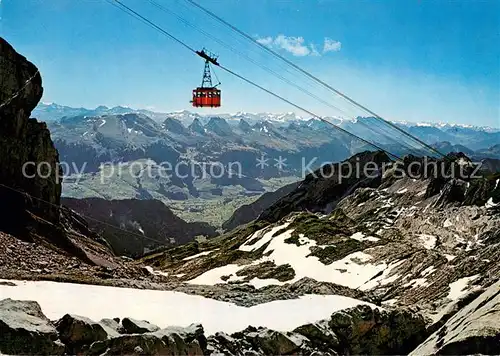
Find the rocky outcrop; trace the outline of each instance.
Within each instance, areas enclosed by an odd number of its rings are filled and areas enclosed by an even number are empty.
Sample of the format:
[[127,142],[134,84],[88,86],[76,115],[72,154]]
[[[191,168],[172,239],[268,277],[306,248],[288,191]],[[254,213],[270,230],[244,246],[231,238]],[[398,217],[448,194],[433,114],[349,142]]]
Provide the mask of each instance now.
[[230,335],[223,333],[218,333],[208,338],[209,349],[213,354],[238,355],[251,353],[257,355],[277,355],[298,354],[307,355],[311,354],[322,355],[383,354],[387,355],[398,354],[405,354],[426,337],[426,324],[423,318],[406,311],[380,311],[364,305],[341,312],[333,313],[329,319],[301,326],[290,332],[280,332],[264,328],[250,327],[240,332]]
[[217,235],[216,230],[207,223],[195,222],[189,223],[178,217],[164,204],[157,200],[138,200],[134,199],[116,200],[107,200],[99,198],[76,199],[70,198],[62,198],[63,205],[88,218],[90,228],[95,231],[109,242],[116,255],[141,256],[145,251],[165,246],[173,246],[190,242],[197,236],[213,237]]
[[148,332],[154,332],[159,330],[161,329],[157,326],[152,324],[147,321],[143,320],[137,320],[130,318],[125,318],[122,320],[122,324],[124,332],[124,333],[131,334],[142,334]]
[[500,281],[491,286],[474,300],[460,310],[432,335],[413,351],[410,355],[442,355],[465,354],[500,354]]
[[[366,151],[355,155],[344,162],[326,165],[314,172],[310,174],[301,182],[297,188],[277,201],[270,207],[264,210],[258,219],[270,222],[275,222],[293,212],[306,210],[316,212],[320,212],[329,213],[341,199],[350,194],[357,188],[368,187],[377,187],[381,182],[381,176],[365,168],[369,164],[376,164],[378,168],[392,160],[383,152],[370,152]],[[369,175],[365,174],[370,171]]]
[[255,202],[242,206],[234,211],[230,219],[223,223],[222,228],[227,231],[229,231],[239,226],[250,222],[258,218],[261,213],[272,205],[277,201],[297,188],[300,182],[296,182],[287,185],[273,192],[268,192],[259,197]]
[[[66,315],[55,323],[56,329],[41,312],[37,302],[19,302],[8,299],[0,302],[0,326],[6,319],[9,326],[8,332],[0,333],[0,353],[46,354],[61,354],[63,351],[68,354],[109,355],[117,354],[152,355],[158,354],[181,355],[238,355],[251,354],[255,355],[320,354],[404,354],[413,348],[427,336],[426,323],[422,317],[407,311],[392,311],[373,309],[368,306],[360,306],[334,313],[327,319],[298,327],[292,331],[284,332],[261,327],[250,326],[244,330],[230,335],[220,332],[206,338],[202,324],[193,324],[187,327],[177,327],[173,326],[162,329],[153,326],[145,321],[136,321],[126,318],[119,325],[119,319],[107,319],[96,322],[80,316]],[[21,340],[32,340],[33,344],[22,343]],[[30,339],[26,335],[26,330],[31,330]],[[15,316],[15,321],[4,315]]]
[[17,301],[9,299],[0,300],[0,353],[14,355],[28,354],[53,355],[62,354],[64,350],[64,345],[58,339],[58,334],[56,329],[49,319],[43,314],[38,303],[31,301]]
[[61,183],[59,179],[58,154],[51,140],[49,131],[45,123],[41,123],[29,118],[31,112],[40,100],[43,92],[41,76],[36,67],[24,57],[16,52],[4,39],[0,37],[0,75],[2,79],[0,86],[0,164],[2,168],[0,172],[0,230],[10,233],[27,235],[34,215],[50,223],[55,224],[59,223],[59,203],[61,191]]

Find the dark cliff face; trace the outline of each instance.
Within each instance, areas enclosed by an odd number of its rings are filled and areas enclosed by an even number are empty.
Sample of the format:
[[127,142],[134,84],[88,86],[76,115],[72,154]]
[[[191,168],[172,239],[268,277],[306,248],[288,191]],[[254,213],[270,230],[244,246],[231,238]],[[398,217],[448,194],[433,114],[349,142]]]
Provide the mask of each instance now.
[[165,204],[157,200],[139,200],[135,199],[113,200],[108,201],[100,198],[90,198],[82,199],[62,198],[62,204],[89,218],[89,226],[107,240],[117,255],[140,256],[146,251],[164,246],[173,246],[190,242],[197,236],[213,237],[217,235],[216,230],[207,223],[201,222],[188,223],[174,214]]
[[[329,213],[341,199],[353,192],[357,188],[369,187],[373,188],[381,184],[381,176],[372,171],[368,177],[365,173],[365,167],[371,162],[375,163],[379,167],[391,161],[389,157],[381,151],[375,152],[366,151],[355,155],[343,162],[323,166],[322,168],[310,174],[292,191],[280,199],[263,211],[259,217],[259,220],[271,222],[275,222],[289,214],[295,211],[305,211]],[[349,167],[357,167],[351,172]]]
[[62,173],[59,166],[59,155],[53,144],[50,133],[45,123],[29,118],[30,114],[40,100],[43,92],[41,76],[37,68],[23,56],[17,53],[9,43],[0,37],[0,194],[0,231],[29,242],[39,243],[57,253],[69,254],[78,258],[87,263],[100,265],[104,260],[111,259],[112,254],[105,242],[100,237],[88,229],[87,222],[73,212],[60,206]]
[[229,231],[239,226],[250,222],[258,218],[262,212],[270,207],[279,200],[297,188],[300,182],[294,182],[283,187],[273,192],[268,192],[264,194],[251,204],[244,205],[234,211],[231,217],[227,221],[223,223],[222,227],[225,231]]
[[[58,154],[50,137],[50,133],[45,124],[29,118],[31,112],[39,102],[43,92],[41,76],[36,67],[24,57],[16,52],[4,39],[0,38],[0,121],[0,203],[0,230],[11,233],[20,234],[24,233],[32,214],[53,224],[57,224],[59,220],[59,207],[62,182],[58,182]],[[40,171],[44,177],[36,173],[36,166],[41,166]]]

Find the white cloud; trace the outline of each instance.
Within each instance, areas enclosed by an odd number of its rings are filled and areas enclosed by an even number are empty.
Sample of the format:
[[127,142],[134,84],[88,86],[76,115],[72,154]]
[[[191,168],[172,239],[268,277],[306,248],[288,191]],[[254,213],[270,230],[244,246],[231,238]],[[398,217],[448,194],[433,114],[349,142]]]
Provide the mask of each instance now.
[[327,37],[326,36],[324,40],[323,53],[332,52],[337,52],[341,50],[341,42],[333,40]]
[[295,56],[300,56],[319,55],[313,44],[307,44],[303,37],[286,36],[281,34],[274,38],[270,36],[259,38],[258,37],[256,41],[262,44],[271,48],[281,49],[286,51],[290,53]]
[[[321,56],[321,54],[314,43],[307,43],[303,37],[299,36],[297,37],[280,34],[274,38],[271,36],[257,38],[256,41],[261,44],[276,49],[280,49],[288,52],[295,56]],[[335,41],[329,38],[325,37],[323,47],[322,53],[325,53],[335,51],[340,51],[341,47],[341,43],[339,41]]]
[[268,37],[260,38],[259,38],[256,40],[257,42],[267,46],[271,46],[273,42],[273,38],[269,36]]
[[306,56],[311,54],[311,50],[305,43],[304,45],[305,41],[303,37],[290,37],[283,35],[278,35],[274,40],[274,44],[278,47],[288,52],[289,52],[295,56]]

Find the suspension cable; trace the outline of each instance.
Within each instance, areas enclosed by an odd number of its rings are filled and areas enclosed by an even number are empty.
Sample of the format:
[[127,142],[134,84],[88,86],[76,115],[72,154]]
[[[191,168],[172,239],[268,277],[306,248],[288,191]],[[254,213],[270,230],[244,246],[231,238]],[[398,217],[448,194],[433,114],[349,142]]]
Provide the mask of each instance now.
[[358,136],[334,124],[318,115],[291,101],[271,91],[233,71],[221,65],[219,65],[220,68],[238,78],[246,82],[251,85],[260,89],[280,100],[285,102],[294,107],[330,125],[331,125],[342,132],[352,137],[354,137],[365,143],[374,147],[384,152],[397,159],[401,160],[401,157],[391,153],[385,149]]
[[399,131],[406,136],[416,141],[431,151],[443,157],[447,156],[423,141],[407,132],[393,123],[383,118],[374,112],[333,87],[317,77],[308,72],[270,48],[258,42],[251,36],[239,29],[222,18],[193,0],[185,0],[221,23],[229,27],[254,44],[257,45],[275,57],[283,61],[311,79],[338,95],[350,103],[373,116],[374,117],[379,120]]
[[[158,240],[145,235],[136,233],[132,231],[124,229],[115,225],[109,223],[92,217],[88,215],[81,213],[77,214],[85,218],[99,223],[103,225],[111,227],[117,230],[122,231],[128,234],[133,235],[138,237],[165,245],[165,241]],[[0,183],[0,187],[2,187],[18,193],[26,195],[33,199],[44,203],[50,206],[54,206],[55,207],[60,208],[65,205],[59,205],[48,201],[38,197],[32,195],[26,192],[12,187],[4,184]]]
[[[341,132],[357,139],[364,143],[384,152],[397,159],[401,159],[400,157],[379,146],[360,137],[338,126],[306,109],[279,95],[269,90],[225,67],[219,65],[220,68],[246,82],[262,90],[280,100],[285,102],[306,113],[313,116],[330,125]],[[144,20],[149,25],[160,32],[194,53],[197,54],[196,50],[168,32],[156,24],[121,2],[120,0],[113,0],[117,3],[121,5],[124,10],[130,10],[125,12],[130,15],[133,14],[140,18]]]
[[[279,79],[325,105],[341,113],[354,121],[354,116],[351,115],[344,110],[323,99],[304,88],[298,85],[267,66],[261,64],[242,52],[237,50],[228,44],[193,24],[170,9],[160,4],[154,0],[147,0],[153,5],[160,10],[171,15],[176,17],[176,18],[187,26],[199,32],[209,39],[214,41],[237,55],[239,55],[253,64],[265,70]],[[414,147],[403,141],[399,141],[395,139],[382,127],[379,126],[375,127],[371,127],[360,119],[359,121],[360,125],[378,133],[390,142],[391,141],[401,145],[409,152],[414,152],[418,151]]]

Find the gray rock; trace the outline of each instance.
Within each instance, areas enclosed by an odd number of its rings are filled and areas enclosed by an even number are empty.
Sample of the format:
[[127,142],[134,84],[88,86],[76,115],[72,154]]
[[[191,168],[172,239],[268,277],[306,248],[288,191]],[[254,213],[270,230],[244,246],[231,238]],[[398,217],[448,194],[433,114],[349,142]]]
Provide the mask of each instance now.
[[64,351],[64,346],[58,339],[57,331],[54,326],[50,321],[42,312],[39,304],[33,301],[18,301],[10,299],[5,299],[0,301],[0,353],[16,355],[14,354],[62,354]]
[[0,286],[13,286],[11,287],[18,286],[15,283],[8,281],[0,281]]
[[88,351],[88,355],[102,355],[129,354],[134,355],[141,354],[152,355],[150,354],[171,355],[201,355],[205,354],[207,342],[201,325],[195,324],[186,328],[172,327],[148,333],[140,334],[126,334],[103,341],[93,343]]
[[472,302],[463,308],[446,322],[445,324],[414,350],[410,355],[454,354],[500,354],[500,281],[490,287]]
[[114,318],[116,319],[102,319],[99,323],[104,329],[107,333],[109,338],[110,337],[114,337],[119,336],[119,335],[123,330],[120,324],[118,323],[120,322],[119,318]]
[[281,354],[320,355],[384,354],[405,354],[427,337],[426,324],[422,316],[406,311],[382,311],[365,306],[360,306],[339,312],[333,313],[331,318],[300,326],[291,332],[280,332],[264,328],[249,327],[243,331],[228,335],[224,333],[218,333],[208,338],[208,348],[213,354],[234,355],[276,355]]
[[132,319],[133,318],[124,318],[122,321],[123,330],[125,334],[143,334],[149,332],[155,332],[161,329],[157,326],[148,322],[148,321]]
[[66,314],[60,320],[56,322],[56,327],[61,339],[67,346],[66,351],[70,353],[76,353],[80,352],[94,342],[108,339],[108,333],[103,326],[85,317]]
[[333,313],[328,323],[330,330],[338,337],[339,343],[339,353],[344,354],[406,354],[426,338],[427,334],[426,327],[426,322],[423,317],[405,310],[398,310],[388,311],[370,308],[369,306],[362,305],[346,310]]

